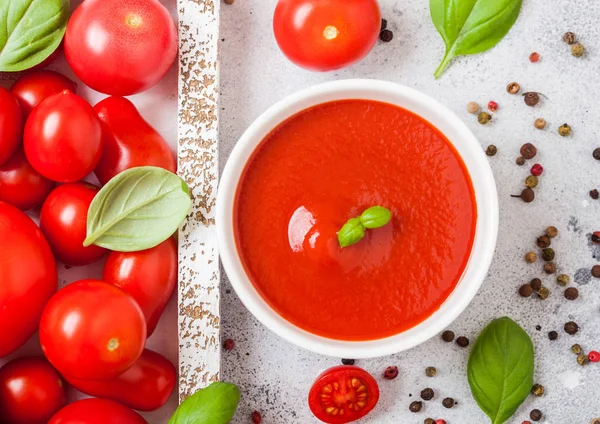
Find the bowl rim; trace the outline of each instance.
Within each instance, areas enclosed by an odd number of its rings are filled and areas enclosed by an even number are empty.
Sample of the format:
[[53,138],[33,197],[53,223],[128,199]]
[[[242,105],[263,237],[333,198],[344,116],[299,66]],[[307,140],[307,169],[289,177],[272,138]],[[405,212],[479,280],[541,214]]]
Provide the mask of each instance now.
[[[232,285],[245,307],[264,325],[276,334],[289,342],[313,352],[334,357],[345,357],[358,359],[384,356],[407,350],[427,341],[450,325],[469,305],[482,285],[492,261],[498,236],[499,214],[498,198],[495,180],[489,163],[476,137],[458,116],[433,98],[415,89],[388,81],[365,79],[349,79],[323,83],[299,91],[286,97],[263,112],[245,131],[233,149],[222,173],[217,195],[216,214],[217,236],[221,261]],[[437,310],[424,321],[404,332],[385,338],[366,341],[351,341],[331,339],[308,332],[296,326],[278,314],[259,294],[245,272],[237,250],[233,225],[234,203],[239,180],[252,154],[265,136],[286,119],[307,108],[330,101],[345,99],[366,99],[382,101],[402,107],[424,118],[441,131],[455,147],[465,164],[473,184],[477,206],[476,232],[469,260],[456,287]]]

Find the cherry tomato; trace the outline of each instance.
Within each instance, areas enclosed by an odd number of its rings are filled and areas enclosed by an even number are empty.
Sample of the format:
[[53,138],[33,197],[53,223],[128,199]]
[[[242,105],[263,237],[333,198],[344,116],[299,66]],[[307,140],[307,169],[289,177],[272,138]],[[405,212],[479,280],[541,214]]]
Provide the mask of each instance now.
[[14,206],[0,201],[0,358],[10,354],[28,340],[38,327],[43,308],[52,295],[57,289],[58,279],[56,265],[51,250],[39,229],[30,218]]
[[96,175],[101,183],[105,184],[118,173],[130,168],[140,166],[157,166],[175,173],[177,165],[175,157],[169,146],[159,133],[144,120],[131,101],[121,97],[109,97],[97,104],[94,108],[103,124],[103,154],[95,170]]
[[154,85],[162,79],[176,58],[178,38],[175,24],[167,9],[157,0],[86,0],[73,13],[68,23],[64,42],[67,61],[75,73],[85,84],[98,91],[112,95],[128,96],[146,90]]
[[25,152],[30,163],[40,174],[52,180],[60,182],[74,182],[82,179],[92,171],[99,161],[102,148],[102,132],[100,123],[94,111],[88,103],[80,97],[68,91],[63,91],[44,100],[32,111],[25,125],[24,138]]
[[77,266],[90,264],[103,257],[107,250],[98,246],[92,245],[84,248],[83,243],[86,237],[87,215],[90,205],[98,191],[97,187],[88,183],[68,183],[59,186],[50,193],[43,205],[40,216],[40,227],[52,249],[56,258],[64,263]]
[[379,389],[376,381],[370,374],[360,368],[353,366],[338,366],[329,369],[322,373],[314,383],[309,393],[309,406],[313,414],[321,421],[332,424],[342,424],[352,422],[366,416],[376,405],[379,399]]
[[18,101],[13,94],[4,88],[0,87],[0,166],[9,160],[13,154],[17,149],[20,143],[23,130],[24,121]]
[[81,380],[67,378],[68,382],[78,390],[88,395],[110,399],[137,410],[142,411],[152,411],[158,409],[166,403],[175,387],[176,379],[176,370],[171,362],[158,353],[146,349],[132,367],[114,379],[103,381]]
[[3,424],[44,424],[60,409],[67,404],[66,390],[63,381],[57,372],[44,358],[32,357],[23,357],[11,361],[3,366],[0,370],[0,416]]
[[10,90],[18,100],[25,117],[29,116],[32,110],[40,103],[47,98],[66,90],[76,93],[76,84],[66,77],[56,72],[45,70],[29,72],[25,74],[16,81]]
[[138,414],[125,406],[111,400],[103,399],[93,399],[85,399],[69,404],[58,412],[48,421],[48,424],[147,424],[147,421]]
[[148,338],[153,333],[161,315],[176,287],[178,267],[177,246],[174,238],[170,238],[153,248],[136,252],[110,252],[105,263],[103,275],[103,280],[118,287],[133,297],[141,308],[146,319]]
[[0,200],[11,204],[22,210],[27,210],[41,205],[47,196],[54,187],[55,183],[41,175],[33,169],[27,160],[24,151],[20,147],[4,165],[0,166]]
[[381,15],[377,0],[279,0],[275,12],[273,26],[276,40],[283,53],[296,65],[314,71],[328,71],[346,67],[364,58],[375,45],[381,29]]
[[133,298],[114,286],[97,280],[82,280],[66,286],[51,298],[43,312],[39,329],[41,347],[48,360],[66,377],[79,379],[102,380],[114,378],[132,366],[142,353],[146,337],[146,326],[142,312]]

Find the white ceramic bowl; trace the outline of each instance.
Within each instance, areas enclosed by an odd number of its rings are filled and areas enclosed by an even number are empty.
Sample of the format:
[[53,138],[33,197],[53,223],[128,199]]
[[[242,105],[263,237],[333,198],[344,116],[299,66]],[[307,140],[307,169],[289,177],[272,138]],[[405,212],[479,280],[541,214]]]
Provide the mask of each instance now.
[[[288,97],[268,109],[246,130],[231,153],[221,178],[217,202],[217,229],[220,253],[223,265],[233,287],[244,304],[261,323],[286,340],[311,351],[330,356],[345,358],[364,358],[388,355],[409,349],[433,337],[453,322],[467,307],[479,289],[486,275],[494,253],[497,238],[499,215],[497,192],[492,172],[482,148],[468,127],[451,111],[427,95],[408,87],[385,81],[356,79],[326,83],[303,90]],[[468,169],[474,186],[478,216],[474,243],[468,264],[456,288],[436,312],[417,326],[394,336],[371,341],[342,341],[321,337],[300,329],[277,314],[259,294],[247,276],[240,260],[235,243],[233,218],[236,189],[241,175],[250,156],[263,139],[277,126],[286,119],[305,109],[322,103],[345,99],[368,99],[397,105],[418,114],[439,129],[456,147]]]

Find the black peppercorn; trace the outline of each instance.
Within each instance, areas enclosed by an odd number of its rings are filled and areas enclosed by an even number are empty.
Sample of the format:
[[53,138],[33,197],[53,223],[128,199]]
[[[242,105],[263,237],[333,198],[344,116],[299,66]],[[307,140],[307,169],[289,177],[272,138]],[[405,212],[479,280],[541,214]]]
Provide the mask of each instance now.
[[443,341],[447,342],[451,342],[454,340],[455,336],[454,332],[447,330],[443,332],[441,337]]
[[494,145],[489,145],[486,150],[486,155],[492,157],[490,156],[495,156],[497,153],[498,148]]
[[596,265],[592,267],[591,272],[592,276],[595,278],[600,278],[600,265]]
[[353,359],[342,359],[341,361],[343,365],[353,365],[355,364],[355,360]]
[[572,321],[571,322],[567,322],[564,326],[564,330],[567,334],[572,335],[576,334],[578,332],[579,328],[578,324]]
[[519,295],[526,298],[531,296],[533,293],[533,288],[528,284],[523,284],[519,289]]
[[548,274],[554,274],[556,271],[556,264],[553,262],[546,262],[548,263],[544,264],[544,271]]
[[576,35],[572,32],[566,32],[563,37],[563,41],[568,44],[571,45],[575,44],[577,41]]
[[551,241],[549,237],[547,235],[543,235],[543,236],[538,237],[537,242],[537,246],[543,249],[548,247],[551,245]]
[[596,189],[592,189],[589,194],[592,199],[597,200],[600,198],[600,192]]
[[542,419],[543,415],[541,411],[537,409],[535,409],[530,412],[530,419],[533,421],[539,421]]
[[381,31],[379,39],[384,42],[390,42],[393,38],[393,32],[390,30],[386,29],[382,31]]
[[450,408],[454,407],[455,403],[454,399],[448,397],[443,399],[442,404],[444,407],[449,409]]
[[597,148],[593,151],[593,155],[594,159],[599,160],[600,162],[600,147],[598,148]]
[[427,388],[423,390],[422,390],[420,395],[423,400],[428,401],[434,398],[434,392],[431,388]]
[[522,156],[518,156],[516,160],[516,164],[519,166],[523,166],[525,163],[525,158],[522,157]]
[[382,31],[386,29],[387,29],[387,27],[388,23],[386,19],[382,19],[381,22],[381,26],[380,31]]
[[532,107],[536,106],[539,102],[540,98],[538,93],[534,92],[523,93],[524,99],[524,101],[526,105]]
[[[431,418],[428,418],[424,420],[424,424],[435,424],[435,420]],[[597,424],[600,424],[600,420],[599,423]]]
[[555,253],[553,249],[551,248],[546,248],[542,250],[542,257],[544,261],[548,262],[554,260],[555,256]]
[[434,377],[437,373],[437,371],[435,367],[428,367],[425,369],[425,373],[427,377]]
[[415,401],[410,404],[409,409],[411,412],[416,413],[420,412],[422,409],[422,402],[420,401]]
[[533,290],[536,291],[540,290],[542,287],[542,283],[541,279],[537,278],[535,278],[531,280],[530,284]]
[[553,341],[557,339],[558,337],[558,333],[555,331],[550,331],[548,334],[548,336],[549,340]]
[[537,330],[535,331],[541,331],[542,328],[541,325],[536,325],[535,329]]
[[460,347],[467,347],[469,344],[469,339],[463,336],[461,336],[456,339],[456,344]]
[[526,143],[521,146],[520,151],[521,156],[525,159],[531,159],[535,157],[537,153],[537,148],[531,143]]
[[529,203],[533,202],[535,198],[535,194],[533,190],[530,188],[525,188],[521,193],[520,195],[511,195],[511,197],[518,198],[520,198],[523,202],[528,203]]
[[574,300],[578,298],[579,294],[578,289],[574,287],[569,287],[571,288],[567,288],[564,293],[564,297],[569,300]]

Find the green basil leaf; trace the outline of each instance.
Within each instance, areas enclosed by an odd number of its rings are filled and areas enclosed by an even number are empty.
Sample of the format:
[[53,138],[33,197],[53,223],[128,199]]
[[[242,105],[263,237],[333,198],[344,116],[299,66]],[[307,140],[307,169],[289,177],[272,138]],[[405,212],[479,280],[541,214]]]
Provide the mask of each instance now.
[[338,233],[338,239],[339,245],[343,248],[357,243],[364,237],[365,233],[365,229],[361,222],[360,218],[352,218],[345,224]]
[[533,344],[529,336],[519,325],[509,318],[505,317],[493,321],[484,329],[473,346],[469,359],[467,370],[469,384],[474,398],[479,406],[491,420],[493,424],[503,424],[509,419],[528,396],[533,385],[534,361],[534,349]]
[[128,169],[112,179],[97,193],[88,210],[87,235],[84,246],[94,244],[111,250],[124,252],[144,250],[156,246],[172,235],[178,228],[190,210],[191,202],[188,186],[180,177],[162,168],[148,166]]
[[2,0],[0,6],[0,71],[10,72],[23,71],[39,64],[49,57],[59,46],[63,38],[69,16],[70,8],[68,0]]
[[441,64],[435,73],[435,77],[439,78],[454,57],[462,55],[481,53],[495,46],[510,30],[519,16],[523,0],[430,0],[430,11],[433,22],[445,42],[446,52]]
[[391,212],[389,209],[379,206],[375,206],[368,209],[361,214],[360,219],[363,226],[368,229],[376,229],[384,226],[388,224],[391,219]]
[[200,390],[181,403],[167,424],[229,424],[236,412],[240,398],[240,391],[238,387],[230,383],[216,382],[206,388]]

